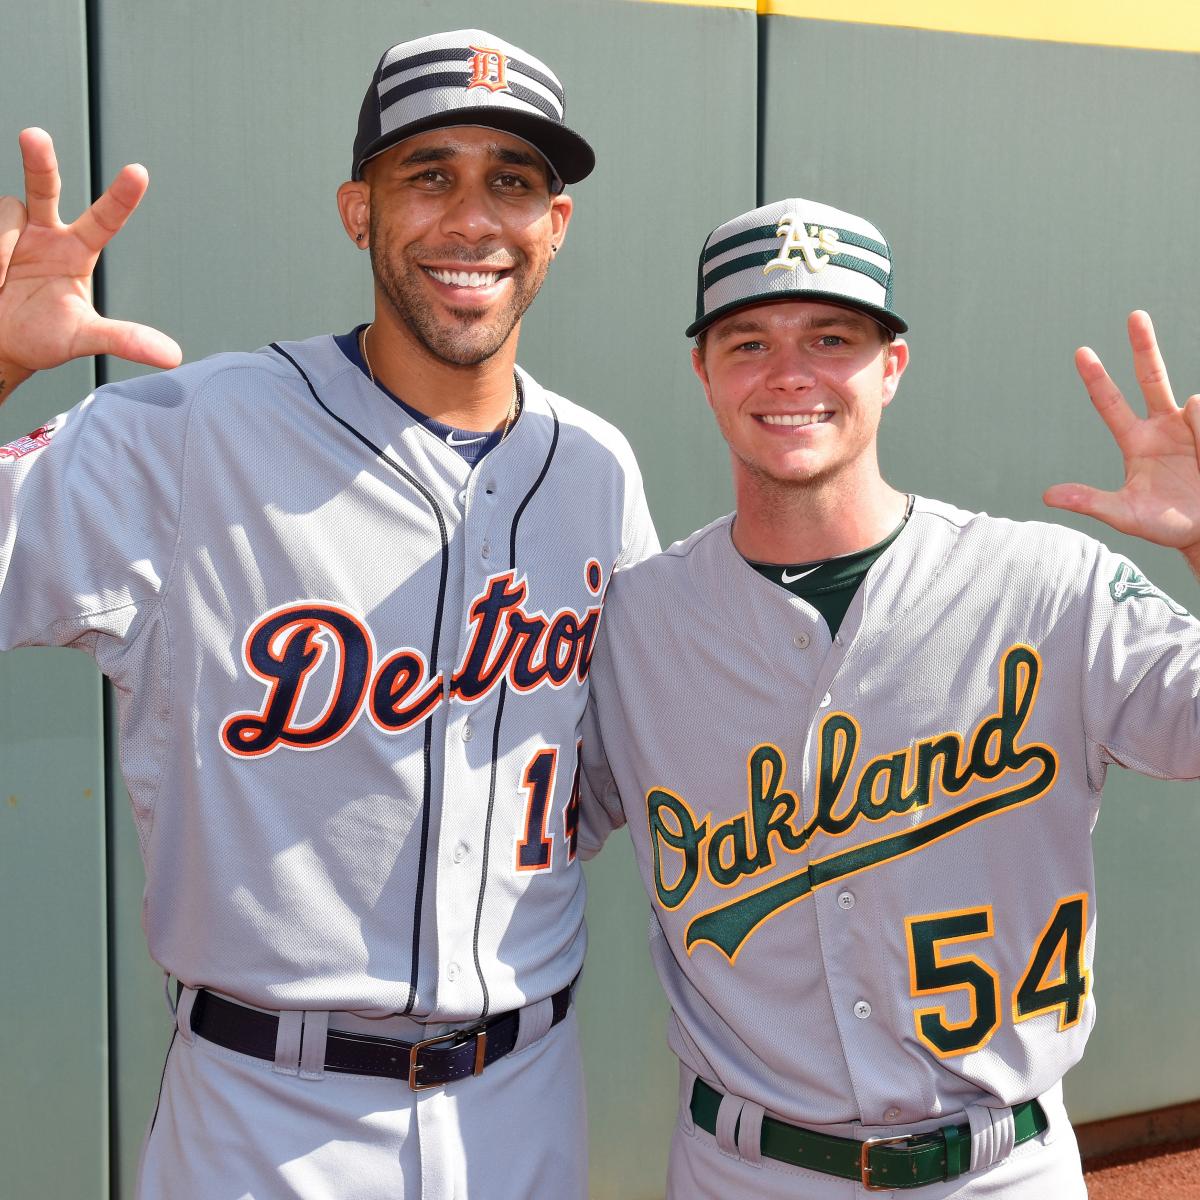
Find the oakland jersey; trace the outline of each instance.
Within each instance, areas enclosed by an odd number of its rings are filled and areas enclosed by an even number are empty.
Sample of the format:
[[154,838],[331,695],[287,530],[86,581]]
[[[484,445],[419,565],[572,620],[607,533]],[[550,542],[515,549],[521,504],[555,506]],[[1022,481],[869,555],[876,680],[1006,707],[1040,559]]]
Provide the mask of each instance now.
[[1081,1055],[1095,1015],[1091,978],[1096,911],[1090,838],[1109,764],[1171,779],[1200,777],[1200,625],[1129,563],[1086,536],[1052,525],[997,520],[919,498],[905,528],[869,571],[835,637],[810,605],[758,574],[736,551],[728,517],[613,579],[593,671],[591,716],[599,736],[587,741],[584,850],[593,853],[610,827],[627,822],[652,906],[651,951],[672,1006],[670,1044],[683,1063],[719,1088],[800,1125],[914,1123],[979,1104],[1002,1109],[1050,1091]]

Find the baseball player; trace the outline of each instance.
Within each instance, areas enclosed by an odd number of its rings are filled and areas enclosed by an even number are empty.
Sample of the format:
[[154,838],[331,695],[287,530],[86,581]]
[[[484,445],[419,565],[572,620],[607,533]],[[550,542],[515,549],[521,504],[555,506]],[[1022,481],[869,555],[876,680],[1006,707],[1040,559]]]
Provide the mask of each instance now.
[[[106,388],[0,451],[0,648],[47,644],[86,649],[113,683],[119,703],[122,761],[146,865],[145,926],[151,954],[171,977],[176,1029],[142,1162],[139,1195],[157,1197],[518,1198],[586,1195],[583,1093],[571,991],[584,955],[584,884],[577,855],[579,733],[602,595],[614,570],[657,548],[633,457],[623,437],[602,420],[544,389],[515,363],[519,325],[565,235],[573,204],[563,190],[593,169],[592,149],[564,123],[562,85],[544,62],[480,29],[403,42],[383,54],[365,96],[339,211],[351,242],[372,254],[375,320],[350,332],[229,354]],[[23,134],[27,202],[4,204],[7,275],[0,296],[0,393],[74,354],[107,352],[168,366],[179,350],[154,330],[100,320],[84,297],[95,256],[141,198],[146,172],[126,167],[110,190],[70,227],[57,219],[58,174],[47,135]]]
[[[613,579],[593,667],[591,707],[603,743],[586,736],[583,853],[594,853],[608,828],[627,822],[652,906],[651,952],[672,1006],[669,1041],[681,1064],[681,1109],[670,1157],[669,1196],[840,1199],[904,1190],[925,1200],[992,1197],[1067,1200],[1085,1195],[1077,1147],[1061,1101],[1061,1076],[1081,1055],[1094,1018],[1092,973],[1095,903],[1090,836],[1109,764],[1176,779],[1200,776],[1200,625],[1123,557],[1064,527],[991,518],[897,491],[880,476],[876,446],[881,414],[894,397],[909,356],[893,301],[891,248],[863,218],[797,198],[741,214],[709,235],[701,256],[693,364],[731,454],[737,511]],[[1200,397],[1175,405],[1147,315],[1134,313],[1128,329],[1148,415],[1136,418],[1091,351],[1078,352],[1079,374],[1125,456],[1127,484],[1113,495],[1070,484],[1049,489],[1045,500],[1181,551],[1200,568]]]

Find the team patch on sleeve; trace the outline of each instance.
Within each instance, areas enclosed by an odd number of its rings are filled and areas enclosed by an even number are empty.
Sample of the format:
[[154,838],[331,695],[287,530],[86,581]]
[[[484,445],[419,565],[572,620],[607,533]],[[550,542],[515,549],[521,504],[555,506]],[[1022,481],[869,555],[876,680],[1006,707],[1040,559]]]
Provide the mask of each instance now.
[[55,423],[48,423],[6,445],[0,446],[0,461],[17,460],[48,445],[55,431]]
[[1109,591],[1113,601],[1119,603],[1127,600],[1143,598],[1156,598],[1162,601],[1177,615],[1186,615],[1187,611],[1155,586],[1129,563],[1122,560],[1109,584]]

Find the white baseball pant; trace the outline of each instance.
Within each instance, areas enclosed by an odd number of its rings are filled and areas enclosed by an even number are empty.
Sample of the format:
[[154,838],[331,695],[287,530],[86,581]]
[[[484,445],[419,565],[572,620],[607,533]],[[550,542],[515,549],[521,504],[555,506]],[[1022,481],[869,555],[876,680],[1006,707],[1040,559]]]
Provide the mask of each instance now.
[[[298,1048],[294,1061],[275,1064],[223,1048],[192,1034],[181,1021],[168,1054],[158,1108],[142,1150],[137,1200],[525,1200],[536,1195],[585,1200],[587,1192],[586,1115],[576,1017],[573,1007],[559,1025],[488,1066],[479,1076],[414,1093],[404,1080],[320,1071],[301,1075]],[[415,1041],[453,1027],[426,1027],[401,1017],[367,1021],[348,1014],[330,1014],[330,1027]],[[311,1065],[317,1053],[309,1043],[304,1058]]]
[[[734,1144],[723,1149],[715,1136],[693,1125],[689,1105],[695,1074],[681,1066],[681,1110],[672,1141],[668,1173],[668,1200],[727,1200],[731,1197],[752,1197],[756,1200],[893,1200],[1050,1200],[1087,1200],[1075,1135],[1062,1105],[1061,1084],[1039,1098],[1050,1124],[1045,1132],[1004,1153],[1003,1134],[999,1124],[994,1139],[985,1131],[980,1139],[1005,1155],[999,1160],[950,1181],[901,1190],[869,1191],[861,1183],[801,1168],[764,1157],[756,1164],[740,1156]],[[856,1139],[928,1131],[947,1124],[968,1122],[963,1113],[898,1129],[851,1124],[822,1126],[820,1132]],[[990,1147],[985,1144],[980,1157],[986,1162]]]

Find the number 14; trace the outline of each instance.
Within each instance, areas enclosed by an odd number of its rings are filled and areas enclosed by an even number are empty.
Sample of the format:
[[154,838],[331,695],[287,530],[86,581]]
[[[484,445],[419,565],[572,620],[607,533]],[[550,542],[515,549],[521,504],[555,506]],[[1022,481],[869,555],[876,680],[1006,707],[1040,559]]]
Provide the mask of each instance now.
[[[524,769],[521,785],[527,794],[523,828],[517,839],[515,864],[517,872],[546,871],[552,870],[553,850],[553,837],[548,827],[550,805],[553,797],[558,755],[557,746],[538,751]],[[579,763],[582,743],[576,745],[576,762],[570,797],[563,814],[563,831],[568,864],[576,858],[580,793]]]

